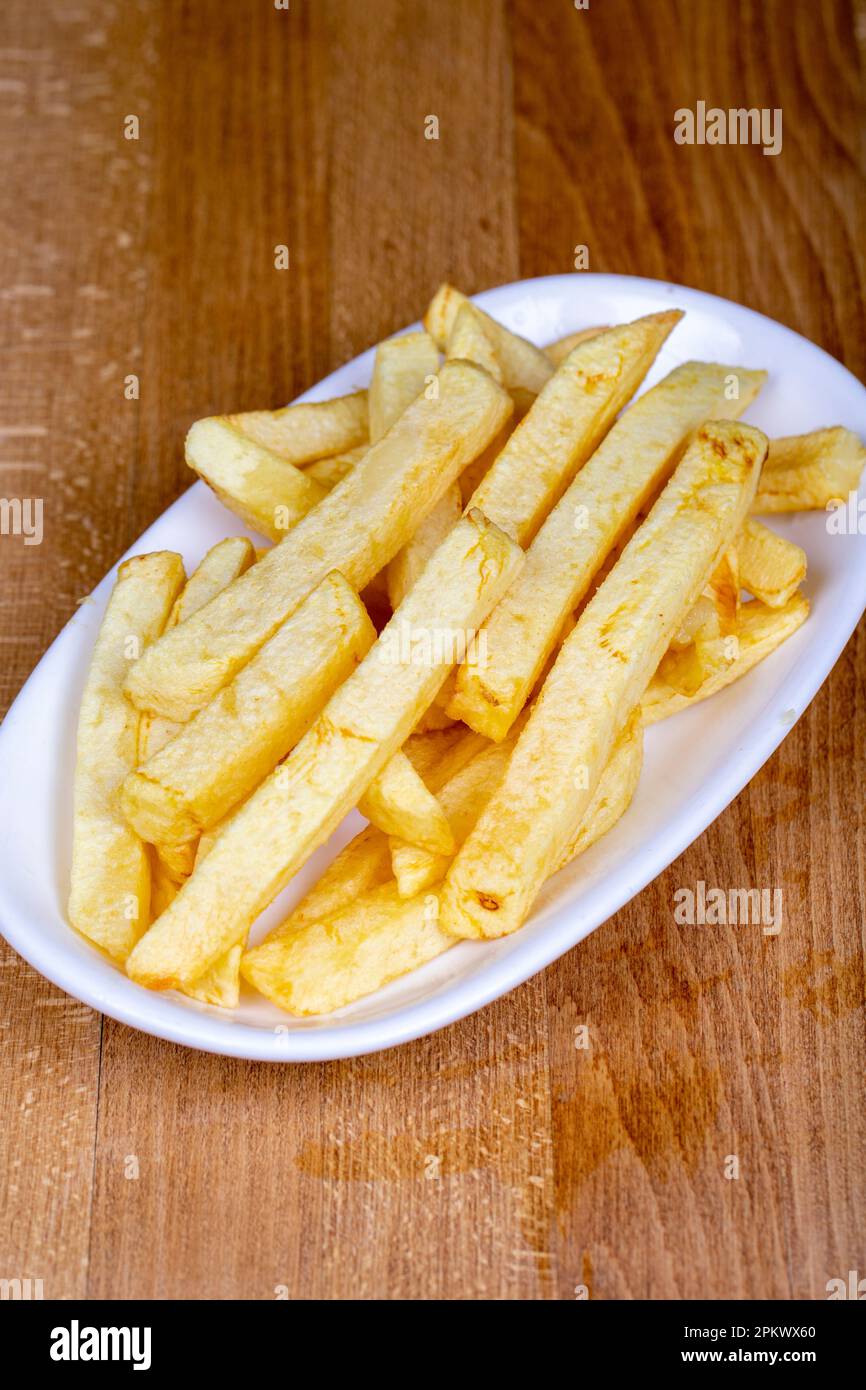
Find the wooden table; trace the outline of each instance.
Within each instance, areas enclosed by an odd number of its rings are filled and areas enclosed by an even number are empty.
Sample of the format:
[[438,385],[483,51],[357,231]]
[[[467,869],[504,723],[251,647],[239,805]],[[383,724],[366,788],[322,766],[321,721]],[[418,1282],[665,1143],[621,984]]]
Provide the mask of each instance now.
[[[593,0],[585,12],[562,0],[292,0],[288,12],[259,0],[6,0],[0,24],[0,347],[0,492],[45,498],[45,539],[39,548],[3,536],[0,698],[5,708],[56,633],[119,554],[188,484],[181,439],[192,419],[222,410],[281,404],[368,345],[410,321],[443,277],[471,292],[514,278],[572,271],[576,244],[589,247],[590,269],[673,279],[741,301],[794,327],[863,375],[865,246],[863,83],[866,8],[861,0]],[[43,1278],[46,1298],[522,1298],[824,1297],[827,1279],[866,1269],[863,962],[866,649],[862,627],[807,714],[738,801],[649,889],[553,968],[465,1022],[413,1045],[355,1061],[287,1068],[203,1056],[128,1030],[64,996],[3,946],[0,1276]],[[783,932],[675,926],[672,892],[697,881],[784,888]],[[672,113],[697,103],[784,109],[784,152],[676,145]],[[290,247],[290,270],[275,270],[274,246]],[[423,138],[429,114],[439,117],[439,141]],[[124,399],[127,376],[139,377],[140,399]],[[589,1024],[590,1049],[575,1047],[578,1025]],[[127,116],[138,116],[138,140],[123,138]],[[739,1158],[739,1180],[725,1178],[729,1154]]]

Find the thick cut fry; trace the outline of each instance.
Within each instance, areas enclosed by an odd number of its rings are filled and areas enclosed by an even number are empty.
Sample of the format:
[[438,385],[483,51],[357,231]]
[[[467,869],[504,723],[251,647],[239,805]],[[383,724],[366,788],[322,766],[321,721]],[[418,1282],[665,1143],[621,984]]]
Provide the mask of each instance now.
[[300,469],[244,435],[230,424],[227,417],[213,417],[195,422],[186,437],[186,462],[214,492],[221,502],[251,527],[272,540],[279,540],[327,494],[326,489]]
[[523,559],[518,546],[476,512],[462,520],[434,556],[421,579],[359,667],[340,688],[287,760],[263,783],[221,833],[209,853],[166,912],[137,945],[126,965],[131,978],[156,989],[192,983],[221,955],[243,938],[251,923],[358,800],[391,755],[401,747],[448,672],[433,659],[394,664],[402,645],[393,641],[392,624],[407,624],[412,632],[445,633],[473,628],[491,610]]
[[576,331],[561,338],[548,345],[544,348],[544,353],[555,368],[559,367],[572,350],[581,343],[590,339],[607,330],[608,325],[599,325]]
[[736,657],[736,634],[740,601],[739,561],[736,548],[730,546],[698,600],[685,617],[658,669],[658,673],[672,688],[685,695],[693,695],[713,672],[731,663]]
[[[189,579],[176,600],[166,625],[167,631],[190,617],[255,562],[256,552],[251,542],[242,536],[220,541],[208,551]],[[139,728],[138,763],[143,763],[176,736],[182,726],[172,721],[146,713],[141,715]]]
[[126,778],[121,799],[125,816],[143,838],[161,846],[185,844],[223,818],[232,807],[248,795],[303,736],[320,710],[371,647],[377,635],[361,602],[340,574],[329,574],[256,654],[252,661],[154,757]]
[[150,866],[147,849],[122,816],[119,797],[122,780],[134,768],[137,754],[139,716],[123,695],[123,686],[130,664],[163,629],[184,579],[181,557],[168,551],[132,558],[120,566],[95,645],[79,715],[74,796],[73,844],[69,917],[72,926],[122,963],[148,924],[150,905]]
[[515,749],[505,778],[452,865],[442,891],[441,926],[456,936],[500,936],[520,927],[542,883],[558,863],[592,796],[617,734],[641,697],[668,644],[738,530],[752,500],[768,442],[761,433],[740,423],[714,422],[700,428],[667,487],[566,640]]
[[[363,997],[457,944],[455,938],[441,931],[438,925],[438,901],[435,893],[420,894],[409,900],[401,898],[393,881],[366,891],[357,899],[346,898],[335,911],[309,915],[303,923],[291,917],[243,957],[242,970],[246,979],[279,1007],[300,1015],[325,1013]],[[638,780],[642,755],[642,734],[632,721],[618,742],[580,827],[567,848],[569,857],[583,852],[615,824],[630,803]],[[491,755],[502,757],[501,744]]]
[[183,987],[182,993],[205,1003],[229,1009],[236,1008],[239,1001],[240,985],[240,966],[244,948],[244,943],[238,943],[232,947],[195,981]]
[[429,559],[459,519],[463,510],[462,494],[458,483],[453,483],[432,510],[421,522],[411,540],[391,561],[387,570],[387,584],[388,596],[392,609],[396,609],[422,573]]
[[678,310],[656,314],[604,332],[576,347],[541,392],[478,487],[470,502],[525,546],[611,426],[617,414],[643,380],[661,346],[682,315]]
[[496,380],[501,383],[504,379],[492,339],[485,326],[485,318],[473,303],[466,301],[460,305],[454,318],[448,337],[446,355],[447,359],[460,358],[473,362],[482,367]]
[[778,535],[758,521],[747,519],[738,538],[737,545],[741,583],[753,596],[770,607],[783,607],[804,580],[807,567],[807,556],[802,548]]
[[304,476],[313,479],[328,492],[348,474],[367,453],[369,445],[365,444],[345,452],[316,460],[303,469]]
[[[525,339],[511,332],[480,309],[477,310],[492,341],[502,372],[503,383],[508,390],[519,389],[537,396],[552,374],[553,368],[543,352]],[[443,284],[432,299],[424,318],[424,325],[442,351],[446,350],[450,333],[459,308],[469,300],[451,285]]]
[[166,635],[150,649],[129,679],[128,691],[136,706],[185,721],[235,675],[306,595],[329,571],[337,568],[358,591],[388,563],[466,465],[481,452],[502,427],[511,410],[510,398],[486,373],[466,362],[451,362],[440,368],[438,399],[418,398],[345,478],[272,551],[189,620]]
[[770,608],[756,600],[742,605],[737,640],[738,653],[733,662],[713,672],[692,696],[684,696],[675,691],[657,674],[650,683],[642,699],[641,711],[644,723],[650,724],[666,718],[716,693],[742,677],[796,631],[808,617],[809,603],[801,594],[795,593],[782,608]]
[[369,394],[369,420],[370,442],[376,444],[424,389],[431,385],[439,369],[439,354],[433,338],[426,332],[413,332],[400,337],[385,340],[377,346]]
[[857,435],[842,427],[838,426],[802,435],[771,440],[766,464],[762,473],[752,511],[765,514],[807,509],[825,509],[833,500],[844,499],[856,489],[866,460],[866,450]]
[[[384,435],[418,395],[425,390],[438,370],[438,349],[429,334],[422,332],[384,341],[377,349],[370,391],[370,417],[371,441],[375,442]],[[384,579],[385,592],[392,611],[397,608],[422,571],[427,561],[462,513],[462,502],[459,486],[455,481],[419,525],[413,536],[387,567]]]
[[368,441],[368,403],[366,390],[322,402],[296,404],[275,410],[247,412],[224,417],[230,425],[247,437],[288,462],[300,466],[322,457],[344,452]]
[[385,833],[399,835],[411,842],[436,852],[450,854],[454,848],[454,838],[443,808],[405,755],[400,752],[394,754],[379,774],[373,780],[358,805],[359,812]]
[[391,861],[400,897],[410,898],[441,881],[447,871],[456,848],[464,842],[506,770],[516,738],[512,738],[500,744],[487,745],[445,784],[439,795],[439,802],[452,832],[453,844],[451,849],[436,851],[395,835],[390,839]]
[[[530,547],[522,573],[485,624],[486,662],[483,666],[459,668],[447,713],[494,739],[503,739],[522,709],[548,657],[562,637],[563,624],[588,592],[594,577],[668,475],[685,441],[704,420],[738,415],[754,398],[766,374],[712,364],[691,362],[679,367],[632,405],[618,421],[552,511]],[[738,399],[728,400],[728,385],[734,373],[738,380]]]

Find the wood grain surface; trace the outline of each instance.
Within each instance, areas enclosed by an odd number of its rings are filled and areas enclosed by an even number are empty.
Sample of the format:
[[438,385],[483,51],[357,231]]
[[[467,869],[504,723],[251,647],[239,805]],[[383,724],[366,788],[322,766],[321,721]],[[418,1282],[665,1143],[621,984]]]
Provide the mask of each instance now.
[[[591,268],[676,280],[741,301],[794,327],[865,376],[864,4],[838,0],[592,0],[584,11],[565,0],[292,0],[288,11],[261,0],[5,0],[0,30],[0,495],[45,498],[42,546],[0,536],[0,699],[4,710],[51,640],[119,554],[188,484],[181,446],[185,428],[201,414],[284,403],[359,350],[413,319],[443,277],[471,292],[522,276],[572,271],[575,245],[588,246]],[[863,787],[866,774],[866,646],[862,627],[804,718],[737,802],[654,884],[556,966],[466,1021],[416,1044],[356,1061],[288,1068],[202,1056],[106,1021],[49,985],[3,944],[0,959],[3,1121],[0,1127],[0,1277],[43,1278],[46,1297],[314,1299],[824,1298],[827,1279],[866,1269]],[[677,927],[673,891],[697,882],[783,888],[786,925],[776,938],[751,929]],[[784,152],[675,145],[673,111],[696,103],[783,108]],[[290,270],[274,269],[277,243],[290,247]],[[440,140],[424,140],[426,115],[439,116]],[[123,398],[127,375],[140,377],[140,400]],[[126,116],[139,117],[139,140],[123,139]]]

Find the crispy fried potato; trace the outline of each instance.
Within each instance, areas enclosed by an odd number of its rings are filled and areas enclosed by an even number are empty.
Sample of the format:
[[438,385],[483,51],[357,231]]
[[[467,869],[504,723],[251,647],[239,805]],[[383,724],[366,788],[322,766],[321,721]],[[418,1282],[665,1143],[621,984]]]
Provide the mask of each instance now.
[[438,399],[418,398],[340,483],[274,549],[200,611],[153,646],[131,674],[127,690],[136,705],[178,720],[186,720],[228,682],[327,572],[337,568],[358,591],[388,563],[463,469],[497,434],[512,410],[509,397],[486,373],[466,362],[451,362],[440,369]]
[[147,849],[121,815],[119,796],[121,782],[136,764],[139,715],[122,694],[130,663],[163,629],[185,577],[180,556],[166,551],[133,558],[122,563],[98,634],[82,700],[78,727],[74,798],[71,886],[68,911],[71,925],[118,961],[123,962],[149,922],[151,869]]
[[[546,659],[562,638],[563,624],[589,591],[594,577],[665,480],[684,443],[704,419],[739,414],[755,396],[766,374],[693,361],[677,368],[625,412],[577,476],[531,543],[522,573],[485,624],[486,664],[459,668],[447,713],[494,739],[504,738],[534,688]],[[738,376],[739,399],[728,400],[727,384],[733,372]]]
[[428,333],[419,331],[388,339],[379,344],[376,351],[369,395],[369,420],[370,442],[375,443],[382,438],[413,401],[434,381],[439,368],[439,354],[435,343]]
[[[371,441],[375,442],[384,435],[407,408],[430,383],[438,369],[439,359],[436,345],[428,333],[422,332],[384,341],[377,349],[370,391]],[[392,611],[397,608],[422,571],[428,560],[463,512],[459,485],[454,482],[418,526],[413,536],[391,561],[385,572],[384,591]]]
[[[313,912],[302,922],[291,917],[242,958],[242,974],[253,986],[280,1007],[298,1015],[327,1013],[368,994],[456,945],[456,940],[438,927],[438,900],[435,893],[421,893],[408,900],[401,897],[394,882],[386,882],[345,901],[334,911]],[[567,848],[568,857],[580,854],[610,829],[631,801],[640,771],[643,735],[632,719],[620,737],[580,827]],[[491,750],[492,759],[503,758],[502,745]]]
[[391,607],[395,611],[414,585],[432,555],[462,515],[463,505],[460,485],[454,482],[432,510],[420,523],[413,537],[392,560],[387,568],[387,591]]
[[397,751],[373,780],[358,804],[359,812],[388,835],[395,834],[435,852],[450,854],[454,848],[454,838],[443,808],[405,755]]
[[849,493],[856,490],[866,459],[866,450],[857,435],[842,427],[838,426],[802,435],[771,440],[767,459],[752,509],[754,513],[772,513],[806,509],[825,509],[833,500],[846,499]]
[[546,346],[543,350],[548,359],[557,369],[573,349],[581,343],[590,339],[607,330],[609,325],[599,325],[576,331],[561,338]]
[[770,608],[757,600],[742,604],[737,639],[737,655],[731,663],[713,672],[692,696],[685,696],[672,689],[659,674],[653,677],[642,699],[641,707],[644,724],[650,724],[666,718],[714,694],[742,677],[796,631],[808,617],[809,603],[800,593],[795,593],[782,608]]
[[[282,766],[268,777],[218,837],[210,852],[164,914],[141,939],[126,963],[131,978],[154,989],[192,983],[222,954],[242,939],[252,922],[356,802],[388,759],[400,748],[447,673],[448,665],[414,659],[395,665],[400,648],[388,626],[362,663],[335,693],[320,716]],[[491,610],[523,559],[518,546],[475,511],[456,525],[391,623],[408,625],[413,632],[444,633],[473,628]]]
[[322,402],[296,404],[271,411],[257,411],[234,414],[224,417],[230,425],[251,440],[288,462],[300,466],[325,456],[341,453],[368,442],[368,392],[362,391]]
[[184,986],[181,992],[187,996],[205,1003],[229,1009],[235,1009],[239,1001],[240,985],[240,966],[245,944],[240,942],[232,947],[195,981]]
[[710,675],[728,665],[736,658],[737,646],[735,638],[740,602],[739,562],[736,548],[730,547],[720,562],[700,597],[684,619],[658,669],[659,676],[680,694],[692,696]]
[[500,936],[521,926],[542,883],[557,865],[593,794],[617,736],[646,687],[674,633],[738,531],[752,499],[768,442],[760,432],[740,423],[712,422],[701,427],[661,496],[565,642],[520,737],[505,778],[453,862],[442,890],[441,928],[459,937]]
[[326,489],[306,473],[262,445],[248,438],[231,424],[228,417],[213,417],[195,422],[188,433],[185,448],[187,464],[214,492],[221,502],[251,527],[271,540],[279,540],[327,494]]
[[468,836],[506,770],[517,737],[513,737],[500,744],[489,744],[477,752],[475,756],[446,783],[439,795],[439,801],[452,832],[452,848],[437,851],[396,835],[390,838],[391,862],[400,898],[410,898],[441,881],[447,870],[456,849]]
[[485,318],[475,305],[467,301],[459,305],[453,320],[446,345],[446,355],[448,359],[459,358],[473,362],[487,371],[497,381],[502,383],[503,376],[493,341],[485,325]]
[[364,444],[342,453],[316,460],[303,468],[304,476],[312,479],[328,492],[348,474],[367,453],[369,445]]
[[[475,306],[493,345],[501,370],[504,384],[509,391],[517,389],[536,395],[540,392],[553,373],[552,367],[543,352],[525,339],[512,333],[494,319]],[[447,284],[442,284],[430,304],[424,317],[424,325],[442,351],[447,349],[448,340],[457,314],[462,305],[470,302],[461,292]]]
[[525,546],[613,423],[616,416],[644,378],[663,342],[682,316],[678,310],[653,315],[610,330],[577,346],[543,389],[476,490],[470,502]]
[[[256,561],[256,552],[251,542],[246,537],[233,537],[219,542],[208,551],[187,582],[175,602],[164,630],[168,630],[186,620]],[[141,765],[180,732],[181,724],[145,712],[140,718],[137,762]]]
[[747,519],[738,538],[737,545],[742,586],[756,598],[770,607],[783,607],[804,580],[807,567],[807,556],[802,548],[778,535],[758,521]]
[[376,633],[358,596],[336,571],[323,580],[230,683],[159,752],[125,780],[120,803],[129,822],[143,838],[162,847],[185,844],[222,819],[230,809],[250,793],[302,737],[326,702],[371,648]]

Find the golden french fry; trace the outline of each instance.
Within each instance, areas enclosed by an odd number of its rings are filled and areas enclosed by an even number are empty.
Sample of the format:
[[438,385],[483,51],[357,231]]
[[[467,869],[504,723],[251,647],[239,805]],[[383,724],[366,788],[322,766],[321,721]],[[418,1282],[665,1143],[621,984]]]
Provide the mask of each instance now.
[[[525,339],[511,332],[480,309],[475,306],[491,339],[502,373],[503,382],[508,390],[518,389],[537,395],[552,375],[553,369],[543,352]],[[442,284],[430,304],[424,317],[424,325],[442,351],[446,350],[449,336],[458,311],[462,305],[470,302],[461,292],[447,284]]]
[[546,346],[543,350],[547,358],[555,368],[559,367],[572,350],[581,343],[590,339],[607,330],[608,325],[599,325],[576,331],[561,338]]
[[[165,628],[167,630],[183,622],[253,564],[256,558],[255,548],[246,537],[234,537],[219,542],[208,551],[181,591],[173,607]],[[173,721],[144,712],[140,717],[137,761],[140,765],[166,745],[179,731],[182,726]]]
[[752,511],[765,514],[806,509],[824,509],[837,500],[845,500],[857,487],[866,459],[866,450],[857,434],[838,426],[801,435],[771,440],[766,464],[762,473]]
[[429,559],[462,515],[463,507],[462,496],[459,484],[454,482],[425,518],[420,523],[413,537],[392,560],[387,569],[387,592],[392,609],[396,609],[417,580]]
[[532,408],[515,430],[476,490],[470,502],[525,546],[613,423],[615,417],[643,380],[663,342],[683,315],[677,310],[652,315],[604,332],[576,347],[540,392]]
[[740,601],[739,562],[736,549],[731,546],[721,560],[701,595],[685,617],[660,664],[657,674],[672,688],[682,695],[693,695],[713,672],[731,663],[736,657],[736,633]]
[[230,1009],[236,1008],[239,1001],[240,985],[240,966],[245,944],[240,942],[232,947],[195,981],[184,986],[181,992],[189,997],[197,999],[202,1002]]
[[351,450],[316,460],[303,468],[304,476],[312,479],[328,492],[348,474],[367,453],[369,445],[364,443]]
[[638,784],[643,762],[643,726],[639,706],[633,712],[615,743],[611,756],[599,780],[596,789],[577,831],[568,843],[560,861],[559,868],[564,867],[605,835],[622,816],[632,800]]
[[757,600],[741,605],[737,642],[738,653],[733,662],[713,672],[692,696],[685,696],[675,691],[657,674],[650,683],[642,699],[641,707],[644,724],[650,724],[666,718],[716,693],[742,677],[796,631],[808,617],[809,603],[800,593],[795,593],[782,608],[770,608]]
[[326,489],[306,473],[258,443],[248,438],[230,424],[228,417],[213,417],[195,422],[187,435],[185,450],[187,463],[214,492],[221,502],[250,526],[271,540],[279,540],[327,494]]
[[737,532],[751,502],[768,443],[760,432],[740,423],[712,422],[701,427],[664,491],[567,638],[520,737],[502,783],[453,862],[441,892],[441,927],[457,936],[500,936],[521,926],[542,883],[558,863],[591,798],[617,735],[646,687],[674,633]]
[[445,875],[456,848],[465,841],[506,770],[516,738],[513,737],[499,744],[488,744],[449,779],[439,794],[439,802],[452,832],[452,848],[438,851],[409,841],[405,836],[393,835],[390,840],[391,862],[400,898],[411,898],[439,882]]
[[382,438],[418,395],[434,383],[439,367],[439,354],[435,343],[428,333],[418,331],[384,341],[377,346],[369,394],[369,428],[370,442],[375,443]]
[[119,797],[121,782],[136,764],[139,715],[122,694],[130,663],[162,631],[185,577],[181,557],[167,551],[128,559],[121,566],[98,634],[82,699],[77,736],[77,760],[74,785],[73,840],[69,918],[72,926],[122,963],[149,922],[151,864],[144,844],[122,817]]
[[485,325],[485,318],[475,305],[467,300],[458,307],[449,332],[446,348],[447,359],[458,358],[474,362],[486,370],[496,380],[501,383],[503,376],[492,338]]
[[435,643],[428,659],[399,663],[400,624],[417,633],[446,634],[473,629],[500,597],[523,558],[518,546],[475,511],[461,521],[433,557],[420,580],[359,667],[338,690],[287,760],[266,779],[222,832],[169,908],[141,939],[126,963],[131,978],[154,989],[193,983],[221,954],[241,940],[252,922],[354,805],[389,758],[400,748],[447,673],[448,664],[437,665]]
[[181,846],[221,820],[240,801],[252,791],[300,739],[340,684],[345,680],[375,641],[375,631],[359,598],[338,572],[328,575],[263,646],[249,664],[159,752],[125,780],[121,800],[123,812],[141,837],[162,847]]
[[[377,348],[370,390],[370,426],[372,443],[382,437],[414,400],[435,381],[439,360],[436,344],[426,331],[387,340]],[[459,485],[454,482],[418,526],[413,536],[391,561],[385,573],[385,592],[392,611],[396,609],[422,571],[427,561],[462,513],[462,502]]]
[[[279,1007],[299,1015],[327,1013],[371,993],[457,944],[456,940],[438,927],[438,900],[435,893],[421,893],[408,900],[401,897],[394,882],[374,885],[328,911],[323,901],[301,922],[291,917],[241,959],[244,978]],[[582,852],[611,828],[630,803],[639,776],[642,753],[642,732],[631,720],[617,743],[580,827],[566,849],[570,858]],[[502,744],[490,751],[493,758],[502,758]]]
[[770,607],[783,607],[806,577],[807,557],[802,548],[778,535],[758,521],[747,519],[737,540],[741,584],[756,598]]
[[130,677],[127,690],[136,705],[179,720],[187,719],[236,674],[303,598],[331,569],[338,569],[358,591],[394,556],[464,467],[481,452],[502,427],[512,408],[508,395],[486,373],[466,362],[445,363],[438,375],[438,399],[418,398],[344,479],[273,550],[184,624],[174,629],[151,647]]
[[325,456],[341,453],[368,442],[368,392],[359,391],[352,394],[322,402],[295,404],[272,411],[257,411],[234,414],[224,417],[230,425],[251,440],[288,462],[300,466]]
[[[522,573],[485,624],[486,658],[484,665],[460,666],[447,713],[494,739],[504,738],[534,688],[546,660],[561,639],[563,624],[588,592],[595,576],[667,476],[684,442],[705,419],[736,415],[752,401],[766,374],[714,364],[690,362],[676,369],[627,409],[577,476],[531,543]],[[738,399],[728,400],[728,386],[733,372],[738,380]]]
[[517,423],[516,415],[512,415],[503,428],[479,456],[464,469],[459,478],[459,485],[464,508],[468,505],[479,485],[490,469],[516,427]]
[[441,853],[453,853],[454,838],[443,808],[405,755],[397,751],[373,780],[358,804],[358,811],[386,834],[397,834],[411,842]]

